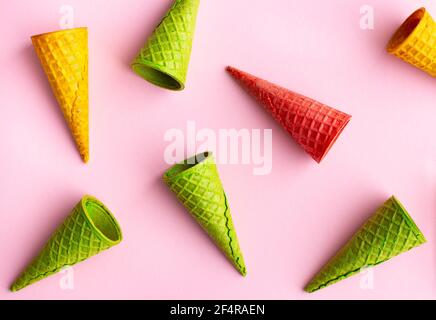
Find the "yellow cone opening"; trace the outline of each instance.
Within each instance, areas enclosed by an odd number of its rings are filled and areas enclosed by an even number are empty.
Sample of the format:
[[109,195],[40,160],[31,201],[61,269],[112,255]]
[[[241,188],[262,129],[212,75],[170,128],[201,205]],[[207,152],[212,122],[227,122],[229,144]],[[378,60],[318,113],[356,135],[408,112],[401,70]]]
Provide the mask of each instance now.
[[416,29],[420,23],[426,13],[426,8],[420,8],[410,15],[406,20],[399,28],[391,39],[388,45],[388,51],[393,52],[400,48],[402,44],[406,42],[409,37]]
[[49,36],[57,34],[63,34],[71,32],[78,32],[82,31],[87,32],[87,27],[76,27],[78,28],[73,28],[60,30],[49,32],[47,32],[31,36],[31,39],[43,38]]

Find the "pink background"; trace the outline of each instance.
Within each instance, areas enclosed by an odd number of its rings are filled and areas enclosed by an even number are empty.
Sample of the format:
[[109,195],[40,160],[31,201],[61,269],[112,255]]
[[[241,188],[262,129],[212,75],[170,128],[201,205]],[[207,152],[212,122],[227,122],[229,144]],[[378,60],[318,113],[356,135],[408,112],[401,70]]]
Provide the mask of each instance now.
[[[435,214],[436,210],[436,100],[435,79],[387,54],[384,49],[392,33],[412,11],[423,5],[436,17],[436,4],[432,1],[390,0],[307,0],[239,0],[201,1],[186,91],[172,92],[152,86],[135,75],[128,66],[172,1],[134,0],[68,0],[75,11],[75,26],[89,26],[91,161],[87,166],[81,162],[30,42],[30,35],[59,29],[59,8],[66,2],[54,0],[38,1],[17,0],[3,3],[0,13],[1,40],[0,57],[0,163],[0,299],[110,299],[201,299],[222,298],[237,299],[436,298]],[[198,128],[273,129],[273,167],[270,176],[253,176],[251,165],[219,165],[220,174],[230,201],[233,216],[248,269],[246,279],[237,273],[159,180],[167,166],[162,156],[165,148],[164,133],[171,128],[185,129],[187,120],[195,120]],[[428,243],[375,268],[373,290],[361,290],[359,275],[311,295],[302,290],[307,281],[390,194],[395,194],[404,204],[427,238]],[[118,246],[74,267],[75,290],[62,290],[59,285],[61,273],[14,294],[8,292],[8,287],[78,200],[87,192],[99,198],[115,213],[123,229],[124,241]],[[336,107],[353,115],[351,122],[321,165],[317,164],[294,143],[264,111],[236,85],[223,69],[228,63]],[[365,4],[373,5],[375,12],[375,30],[363,30],[359,28],[360,7]]]

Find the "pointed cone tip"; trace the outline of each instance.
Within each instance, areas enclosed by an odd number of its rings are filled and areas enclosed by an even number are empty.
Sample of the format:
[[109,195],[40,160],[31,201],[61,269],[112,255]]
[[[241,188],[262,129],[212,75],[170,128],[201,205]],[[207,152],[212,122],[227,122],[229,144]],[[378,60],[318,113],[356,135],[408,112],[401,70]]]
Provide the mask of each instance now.
[[[231,260],[232,264],[239,273],[240,274],[244,277],[247,275],[247,270],[244,259],[242,255],[242,251],[239,247],[239,254],[235,255],[233,255],[233,250],[232,253],[232,257],[228,256]],[[239,246],[239,242],[237,242],[238,248]]]
[[233,76],[237,76],[243,72],[231,66],[227,66],[225,69],[229,74]]
[[89,162],[89,154],[81,154],[81,157],[83,161],[85,164]]
[[308,293],[312,293],[318,290],[320,288],[314,288],[312,287],[312,283],[310,282],[304,289],[305,292]]
[[240,274],[244,277],[247,275],[247,271],[245,265],[242,266],[237,268]]
[[19,278],[10,286],[9,290],[12,292],[16,292],[22,289],[23,287],[18,285],[18,282],[20,278]]

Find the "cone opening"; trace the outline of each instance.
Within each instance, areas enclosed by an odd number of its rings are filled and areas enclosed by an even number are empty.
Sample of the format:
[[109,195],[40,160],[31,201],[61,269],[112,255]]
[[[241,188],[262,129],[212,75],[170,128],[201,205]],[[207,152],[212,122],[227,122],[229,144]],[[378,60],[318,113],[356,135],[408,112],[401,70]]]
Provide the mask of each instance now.
[[399,28],[395,33],[391,39],[388,45],[388,51],[393,52],[397,50],[413,33],[417,28],[426,13],[426,8],[420,8],[410,15]]
[[165,180],[169,180],[184,172],[185,172],[195,167],[201,163],[202,163],[207,159],[212,157],[212,153],[207,151],[207,152],[200,153],[177,164],[172,167],[166,172],[165,171],[164,178]]
[[89,196],[85,196],[82,201],[82,205],[87,218],[91,225],[102,239],[112,244],[119,243],[122,239],[122,235],[120,227],[114,216],[112,214],[101,202],[94,198]]
[[74,32],[79,31],[83,31],[87,32],[87,27],[76,27],[78,28],[74,28],[59,30],[51,32],[48,32],[31,36],[31,39],[34,39],[51,35],[62,33]]
[[184,89],[184,84],[178,80],[174,77],[163,71],[157,66],[153,65],[149,65],[145,62],[140,63],[135,63],[132,67],[135,72],[144,79],[157,86],[172,90],[178,91]]
[[342,124],[338,129],[338,130],[329,143],[327,143],[325,148],[323,152],[317,157],[315,159],[319,164],[325,157],[337,140],[351,119],[351,116],[347,114]]

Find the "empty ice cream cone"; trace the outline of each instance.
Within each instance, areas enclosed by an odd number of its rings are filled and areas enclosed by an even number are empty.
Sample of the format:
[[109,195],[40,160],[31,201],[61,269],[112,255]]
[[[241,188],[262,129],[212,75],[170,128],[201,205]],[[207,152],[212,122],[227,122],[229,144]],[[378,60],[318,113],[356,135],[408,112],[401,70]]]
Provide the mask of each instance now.
[[402,205],[395,197],[390,197],[360,229],[352,238],[321,270],[310,282],[305,289],[309,293],[321,289],[360,272],[364,268],[371,267],[384,262],[400,254],[418,246],[426,242],[425,238],[405,209]]
[[164,174],[164,180],[172,192],[174,192],[179,200],[217,245],[241,274],[246,276],[246,268],[233,223],[227,198],[222,186],[212,154],[209,151],[195,156],[175,165]]
[[122,234],[118,223],[112,214],[100,201],[93,197],[85,195],[75,207],[65,221],[55,232],[39,254],[24,271],[11,287],[11,291],[17,291],[31,284],[58,272],[64,267],[73,265],[99,253],[100,252],[120,243],[122,239]]
[[52,89],[75,141],[80,155],[84,162],[89,161],[89,136],[88,113],[88,36],[86,28],[77,28],[36,35],[31,38],[33,45],[49,81]]
[[139,54],[132,64],[133,70],[140,76],[146,80],[156,85],[167,89],[176,90],[184,90],[190,58],[196,23],[196,18],[199,4],[199,0],[175,0],[173,5],[156,28]]

